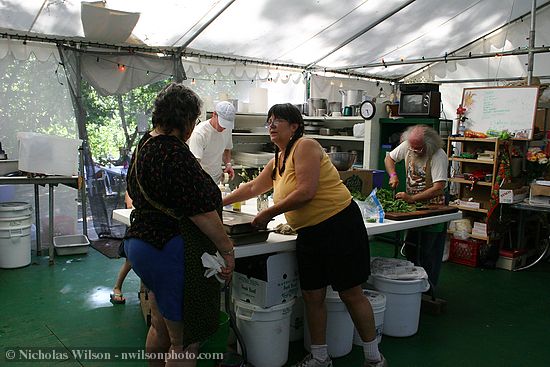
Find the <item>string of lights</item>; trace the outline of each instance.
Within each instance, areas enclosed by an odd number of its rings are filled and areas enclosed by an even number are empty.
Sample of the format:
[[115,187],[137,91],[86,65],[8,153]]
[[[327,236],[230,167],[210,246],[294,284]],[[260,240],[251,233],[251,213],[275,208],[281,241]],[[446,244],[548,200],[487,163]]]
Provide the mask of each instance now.
[[[102,62],[109,63],[115,65],[117,70],[122,73],[133,70],[143,72],[147,75],[153,74],[163,76],[167,78],[172,78],[175,76],[171,73],[169,74],[167,73],[159,72],[125,64],[108,59],[96,56],[96,62],[98,63]],[[225,79],[221,78],[209,78],[191,77],[191,84],[195,85],[197,81],[209,81],[215,84],[218,82],[233,82],[236,86],[238,82],[248,82],[252,83],[257,82],[273,82],[275,78],[269,76],[265,78],[254,78],[252,79],[248,78],[244,79],[234,78]],[[290,74],[286,74],[285,77],[287,80],[290,78]],[[186,77],[185,80],[190,79]]]

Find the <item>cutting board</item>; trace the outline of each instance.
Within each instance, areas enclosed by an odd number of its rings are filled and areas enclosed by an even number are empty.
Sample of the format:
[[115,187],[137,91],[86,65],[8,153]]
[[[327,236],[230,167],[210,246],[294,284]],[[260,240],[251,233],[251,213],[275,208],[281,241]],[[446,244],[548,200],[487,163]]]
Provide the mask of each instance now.
[[247,233],[257,231],[257,229],[253,227],[251,223],[256,216],[239,212],[223,210],[222,217],[223,225],[225,229],[227,234],[232,235]]
[[387,219],[401,221],[399,220],[404,220],[421,218],[457,212],[459,208],[443,205],[430,205],[425,208],[411,212],[385,212],[385,218]]

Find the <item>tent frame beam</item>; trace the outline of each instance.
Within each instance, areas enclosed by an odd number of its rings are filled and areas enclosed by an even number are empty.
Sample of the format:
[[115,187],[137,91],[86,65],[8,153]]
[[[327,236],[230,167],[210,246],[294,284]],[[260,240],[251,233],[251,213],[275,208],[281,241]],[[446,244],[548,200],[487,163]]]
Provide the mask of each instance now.
[[415,59],[399,61],[385,61],[361,65],[356,65],[343,68],[326,68],[325,71],[336,72],[344,72],[350,70],[366,68],[383,67],[402,65],[426,63],[429,64],[436,62],[444,62],[473,59],[508,56],[517,55],[522,55],[530,53],[543,53],[550,52],[550,46],[546,46],[542,47],[536,47],[532,49],[522,49],[520,48],[508,51],[497,52],[478,54],[469,53],[468,55],[449,55],[427,58]]
[[328,57],[361,36],[381,23],[391,17],[405,8],[417,0],[409,0],[408,2],[403,4],[395,9],[392,10],[364,28],[349,38],[344,41],[326,54],[306,66],[305,69],[308,70],[312,68],[321,61]]

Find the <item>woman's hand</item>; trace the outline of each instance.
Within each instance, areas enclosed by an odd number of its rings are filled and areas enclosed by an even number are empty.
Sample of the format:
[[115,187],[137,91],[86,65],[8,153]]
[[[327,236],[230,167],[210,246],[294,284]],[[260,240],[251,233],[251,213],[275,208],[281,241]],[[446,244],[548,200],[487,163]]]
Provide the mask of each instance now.
[[227,284],[231,281],[232,275],[235,265],[234,251],[229,252],[231,253],[226,253],[221,255],[223,258],[225,262],[225,266],[221,269],[220,273],[218,273],[223,280],[225,280],[226,284]]
[[252,225],[257,228],[263,229],[267,227],[268,222],[273,218],[273,216],[269,214],[269,209],[265,209],[265,210],[260,211],[252,221]]

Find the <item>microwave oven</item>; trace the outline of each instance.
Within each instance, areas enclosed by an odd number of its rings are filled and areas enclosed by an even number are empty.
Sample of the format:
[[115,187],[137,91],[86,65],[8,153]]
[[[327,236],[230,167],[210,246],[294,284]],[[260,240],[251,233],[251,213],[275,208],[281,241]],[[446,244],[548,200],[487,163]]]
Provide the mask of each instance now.
[[400,97],[399,108],[398,112],[400,116],[429,117],[440,118],[440,110],[441,96],[439,91],[419,91],[417,92],[402,92]]

